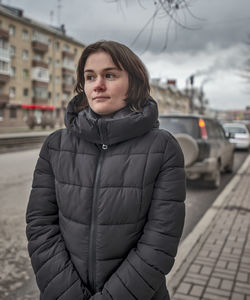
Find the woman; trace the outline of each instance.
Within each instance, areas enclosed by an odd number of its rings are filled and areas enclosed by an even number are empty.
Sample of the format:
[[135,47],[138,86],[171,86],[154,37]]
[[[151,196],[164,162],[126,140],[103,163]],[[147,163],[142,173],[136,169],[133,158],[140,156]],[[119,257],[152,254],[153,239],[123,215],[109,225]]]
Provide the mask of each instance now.
[[157,104],[149,95],[149,81],[145,67],[138,57],[126,46],[112,41],[101,41],[88,46],[83,52],[78,64],[76,89],[77,95],[69,103],[65,117],[66,129],[57,130],[49,136],[42,147],[35,171],[31,194],[27,210],[27,232],[29,253],[41,294],[40,300],[76,300],[80,299],[105,300],[164,300],[169,298],[165,282],[165,276],[172,268],[184,222],[185,176],[183,165],[183,155],[177,142],[168,132],[158,129],[158,115]]

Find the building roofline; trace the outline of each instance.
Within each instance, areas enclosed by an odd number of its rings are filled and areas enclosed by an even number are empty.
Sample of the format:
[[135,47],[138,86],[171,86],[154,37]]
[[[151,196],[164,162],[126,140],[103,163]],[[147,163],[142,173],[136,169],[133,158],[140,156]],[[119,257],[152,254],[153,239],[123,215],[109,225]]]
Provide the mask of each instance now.
[[71,37],[66,35],[64,29],[63,31],[63,27],[60,28],[49,25],[42,23],[30,18],[25,17],[23,14],[23,10],[13,7],[0,4],[0,15],[6,16],[10,18],[20,22],[26,25],[33,27],[42,31],[45,33],[49,33],[57,37],[69,42],[74,43],[82,47],[85,47],[85,45],[79,41]]

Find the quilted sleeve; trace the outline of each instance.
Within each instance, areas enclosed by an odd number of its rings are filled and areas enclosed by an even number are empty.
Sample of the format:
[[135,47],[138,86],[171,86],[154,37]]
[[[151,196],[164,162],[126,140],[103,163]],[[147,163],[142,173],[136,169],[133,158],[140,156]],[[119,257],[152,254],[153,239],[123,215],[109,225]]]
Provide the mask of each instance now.
[[165,275],[169,273],[174,263],[174,259],[177,253],[177,249],[184,225],[185,211],[184,201],[186,194],[186,186],[183,155],[179,145],[174,138],[170,136],[165,152],[161,169],[156,180],[151,204],[148,215],[148,219],[145,225],[143,233],[136,247],[130,251],[128,255],[116,271],[105,284],[102,292],[95,295],[89,298],[95,300],[101,299],[124,300],[148,300],[152,299],[159,288],[165,281]]
[[86,287],[84,287],[77,272],[74,267],[69,256],[60,232],[60,228],[58,222],[58,209],[55,192],[54,177],[50,162],[48,145],[49,141],[55,134],[48,137],[41,149],[34,173],[32,188],[27,209],[26,217],[27,225],[26,231],[28,242],[28,249],[33,269],[36,276],[37,283],[41,293],[40,300],[53,300],[57,299],[62,300],[80,300],[89,299],[91,295]]

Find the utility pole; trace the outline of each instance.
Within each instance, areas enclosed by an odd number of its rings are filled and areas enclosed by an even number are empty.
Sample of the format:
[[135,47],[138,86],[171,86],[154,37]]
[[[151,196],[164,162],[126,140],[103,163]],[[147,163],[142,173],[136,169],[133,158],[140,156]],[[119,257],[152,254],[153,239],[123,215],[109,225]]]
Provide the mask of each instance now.
[[186,80],[186,90],[190,100],[190,113],[193,113],[194,111],[194,83],[195,75],[193,74],[189,76]]

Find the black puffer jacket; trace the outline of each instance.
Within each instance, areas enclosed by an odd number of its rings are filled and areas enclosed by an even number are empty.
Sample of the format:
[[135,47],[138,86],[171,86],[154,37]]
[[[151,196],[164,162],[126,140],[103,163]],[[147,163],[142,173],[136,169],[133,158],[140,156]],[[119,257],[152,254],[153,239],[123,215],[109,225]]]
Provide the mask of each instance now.
[[28,247],[42,300],[77,300],[88,299],[123,300],[169,300],[164,277],[172,268],[184,222],[185,178],[183,156],[179,146],[174,138],[167,131],[157,129],[158,112],[156,103],[151,99],[144,108],[142,113],[132,112],[127,106],[114,114],[112,119],[99,118],[88,108],[78,113],[73,109],[78,96],[69,103],[66,118],[66,129],[56,131],[47,138],[41,150],[34,174],[33,184],[27,211],[27,227]]

